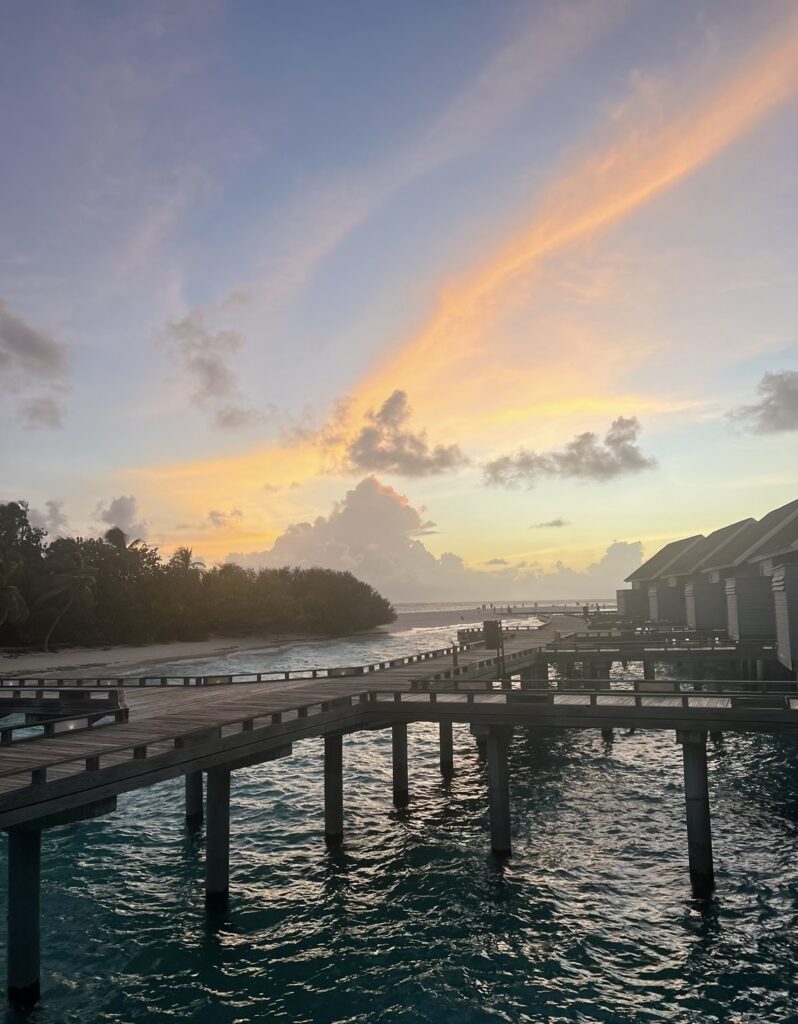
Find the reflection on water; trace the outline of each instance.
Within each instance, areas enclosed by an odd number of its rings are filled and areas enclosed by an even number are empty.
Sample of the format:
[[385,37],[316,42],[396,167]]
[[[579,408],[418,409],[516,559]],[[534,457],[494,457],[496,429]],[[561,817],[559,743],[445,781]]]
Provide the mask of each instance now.
[[[31,1018],[36,1024],[182,1022],[213,1024],[271,1021],[353,1024],[441,1022],[795,1022],[790,994],[798,945],[794,911],[798,894],[798,776],[795,739],[729,736],[709,750],[718,891],[711,903],[693,901],[688,886],[679,749],[671,733],[619,733],[609,745],[597,733],[572,731],[534,736],[517,729],[511,749],[514,857],[503,865],[487,854],[486,771],[466,727],[455,726],[456,777],[444,784],[437,767],[437,727],[421,724],[410,727],[411,803],[401,813],[391,805],[390,735],[366,732],[345,739],[346,843],[329,853],[322,838],[321,741],[297,744],[293,758],[235,772],[232,799],[232,897],[228,913],[211,922],[205,917],[202,888],[202,834],[187,833],[182,819],[182,786],[176,781],[122,797],[111,817],[46,833],[44,845],[43,1003]],[[283,652],[280,666],[377,660],[418,639],[376,636]],[[198,670],[232,672],[229,662]]]

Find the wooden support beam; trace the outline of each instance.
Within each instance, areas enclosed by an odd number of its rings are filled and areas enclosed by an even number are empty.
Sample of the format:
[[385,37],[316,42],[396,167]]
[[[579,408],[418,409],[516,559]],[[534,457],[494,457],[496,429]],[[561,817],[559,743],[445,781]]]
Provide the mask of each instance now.
[[392,725],[392,763],[393,785],[393,802],[398,807],[406,807],[409,802],[407,733],[407,723],[397,723]]
[[488,775],[491,848],[493,853],[499,856],[509,856],[511,852],[511,830],[509,780],[507,757],[511,730],[501,726],[492,726],[488,733],[487,742]]
[[690,880],[694,893],[702,897],[709,895],[714,887],[714,872],[707,772],[706,747],[707,735],[705,731],[681,731],[677,732],[677,741],[682,745],[683,753],[684,775]]
[[15,828],[8,831],[8,976],[7,991],[10,1002],[21,1007],[29,1007],[38,1002],[40,995],[40,890],[41,830]]
[[213,910],[223,909],[227,904],[229,892],[229,865],[230,771],[223,767],[209,769],[207,776],[207,817],[206,840],[206,908]]
[[185,817],[187,825],[193,828],[199,827],[203,819],[203,775],[201,771],[186,772],[185,779]]
[[487,744],[488,726],[486,725],[472,723],[470,726],[470,733],[474,736],[479,755],[486,756],[487,748]]
[[324,735],[324,801],[325,823],[325,840],[330,845],[340,844],[343,839],[343,734],[335,733]]
[[453,748],[453,726],[451,721],[442,721],[439,725],[440,757],[440,768],[441,772],[444,777],[451,777],[454,773]]

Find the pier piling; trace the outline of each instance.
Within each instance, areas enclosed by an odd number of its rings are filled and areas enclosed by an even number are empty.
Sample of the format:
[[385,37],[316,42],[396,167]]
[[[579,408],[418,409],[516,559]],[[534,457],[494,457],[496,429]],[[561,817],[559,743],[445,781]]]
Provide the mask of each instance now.
[[511,832],[509,778],[507,758],[511,730],[501,726],[491,726],[487,736],[487,746],[491,847],[493,853],[499,856],[509,856],[511,852]]
[[678,730],[677,741],[682,745],[683,753],[684,777],[690,879],[695,895],[707,896],[714,887],[714,874],[706,754],[707,733],[703,731],[688,731]]
[[453,727],[451,722],[441,722],[439,728],[440,750],[440,768],[441,772],[444,777],[451,777],[454,773],[453,750]]
[[185,815],[187,826],[196,827],[200,825],[203,819],[203,776],[201,771],[188,772],[185,777]]
[[40,890],[41,830],[37,828],[13,828],[8,831],[8,986],[7,991],[10,1002],[20,1007],[29,1007],[38,1002],[40,994]]
[[208,771],[207,788],[206,870],[206,908],[213,910],[223,909],[227,904],[229,892],[229,833],[230,811],[230,770],[223,768],[213,768]]
[[337,845],[343,841],[343,738],[341,733],[324,735],[324,797],[325,819],[325,840],[330,845]]
[[407,723],[395,723],[392,727],[392,756],[393,778],[393,802],[398,807],[406,807],[409,802],[407,735]]

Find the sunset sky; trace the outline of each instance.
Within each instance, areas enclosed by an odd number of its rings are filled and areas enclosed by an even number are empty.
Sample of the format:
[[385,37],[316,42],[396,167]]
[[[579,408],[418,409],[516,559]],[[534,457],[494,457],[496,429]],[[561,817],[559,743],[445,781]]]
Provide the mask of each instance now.
[[798,3],[783,0],[503,2],[239,2],[35,3],[9,0],[0,35],[0,373],[3,379],[1,500],[26,499],[52,534],[87,535],[114,523],[168,551],[185,543],[210,564],[233,554],[245,564],[325,564],[362,574],[396,600],[608,595],[641,558],[675,537],[709,530],[798,498]]

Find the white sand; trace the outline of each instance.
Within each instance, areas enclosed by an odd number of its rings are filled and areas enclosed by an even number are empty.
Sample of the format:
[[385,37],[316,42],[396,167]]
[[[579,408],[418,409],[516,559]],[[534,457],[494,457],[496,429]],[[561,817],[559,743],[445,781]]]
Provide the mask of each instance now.
[[[241,651],[270,648],[306,640],[319,639],[318,635],[295,635],[258,637],[217,637],[202,641],[177,642],[136,646],[112,646],[101,648],[71,648],[52,653],[35,652],[23,653],[0,652],[0,677],[14,677],[26,675],[54,676],[61,672],[71,675],[86,670],[108,670],[109,675],[124,674],[125,668],[148,664],[161,664],[226,656]],[[451,640],[456,640],[456,629],[492,617],[490,612],[455,610],[407,612],[399,613],[395,622],[378,628],[380,632],[396,633],[416,629],[452,626]],[[523,623],[533,613],[529,612],[502,618],[510,625],[513,621]]]
[[10,654],[6,651],[0,654],[0,676],[10,677],[35,674],[52,676],[62,671],[70,674],[83,669],[108,669],[121,670],[125,667],[144,664],[169,663],[174,661],[225,656],[239,651],[277,646],[309,637],[280,635],[272,637],[218,637],[202,641],[176,642],[136,646],[116,646],[101,648],[72,648],[53,653],[34,652],[30,653]]

